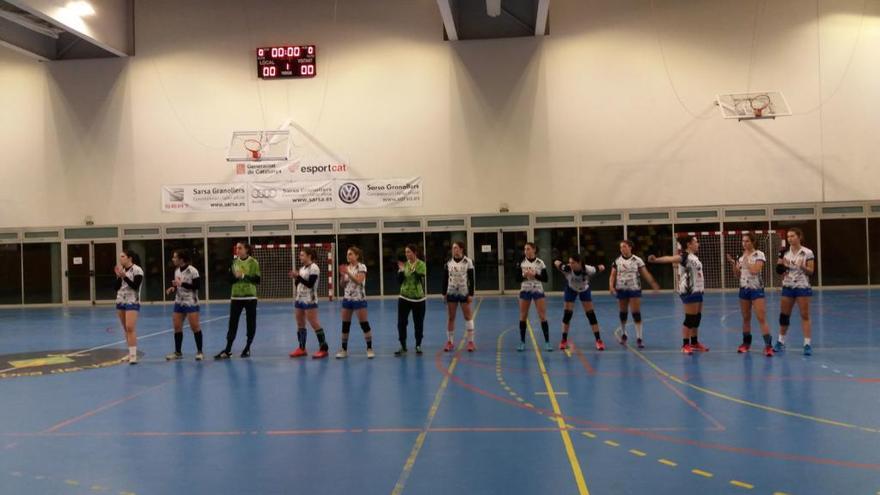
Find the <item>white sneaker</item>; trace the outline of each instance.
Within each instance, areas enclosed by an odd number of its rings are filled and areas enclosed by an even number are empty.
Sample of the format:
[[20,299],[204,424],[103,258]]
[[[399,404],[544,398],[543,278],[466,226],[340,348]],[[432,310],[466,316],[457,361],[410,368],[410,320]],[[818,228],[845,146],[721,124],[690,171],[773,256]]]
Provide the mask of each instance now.
[[373,349],[369,348],[371,349],[367,349],[366,354],[368,359],[372,359],[375,357],[375,353]]
[[183,357],[182,353],[173,352],[165,356],[166,361],[179,360],[183,358]]
[[200,352],[196,354],[195,359],[197,361],[202,361],[204,358],[204,356],[202,352]]
[[347,358],[348,354],[346,350],[340,350],[340,351],[336,353],[335,357],[337,358],[335,359],[342,359]]
[[135,365],[138,363],[138,359],[137,355],[130,355],[128,359],[129,365]]

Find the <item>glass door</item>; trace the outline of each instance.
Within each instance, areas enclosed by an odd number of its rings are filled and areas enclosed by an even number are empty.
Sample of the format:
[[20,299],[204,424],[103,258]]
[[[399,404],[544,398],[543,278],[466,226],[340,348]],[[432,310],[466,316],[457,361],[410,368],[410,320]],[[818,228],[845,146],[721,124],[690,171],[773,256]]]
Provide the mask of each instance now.
[[91,242],[85,243],[66,243],[66,303],[83,303],[112,302],[115,298],[114,282],[115,282],[114,266],[118,263],[119,243],[115,241]]
[[499,234],[496,230],[491,232],[473,232],[473,260],[475,268],[475,290],[480,291],[492,291],[496,292],[500,290],[500,269],[501,260],[499,248]]
[[[502,260],[503,266],[503,293],[518,293],[521,285],[517,275],[521,271],[519,264],[524,257],[524,248],[525,244],[528,240],[528,233],[525,231],[505,231],[501,233],[502,245],[501,251],[503,254]],[[550,263],[546,259],[545,262]]]
[[65,273],[66,277],[67,301],[72,303],[79,302],[91,302],[91,288],[92,268],[91,247],[89,243],[66,244],[66,254],[67,268]]

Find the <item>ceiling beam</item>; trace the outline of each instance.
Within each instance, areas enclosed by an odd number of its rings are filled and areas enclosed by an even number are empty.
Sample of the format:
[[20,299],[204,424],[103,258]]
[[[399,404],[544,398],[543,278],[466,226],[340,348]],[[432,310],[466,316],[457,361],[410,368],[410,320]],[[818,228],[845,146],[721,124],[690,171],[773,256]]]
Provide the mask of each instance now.
[[539,0],[535,28],[535,36],[545,36],[547,29],[549,6],[550,0]]
[[437,0],[437,2],[441,15],[446,33],[449,40],[454,41],[458,40],[458,36],[450,3],[451,0]]

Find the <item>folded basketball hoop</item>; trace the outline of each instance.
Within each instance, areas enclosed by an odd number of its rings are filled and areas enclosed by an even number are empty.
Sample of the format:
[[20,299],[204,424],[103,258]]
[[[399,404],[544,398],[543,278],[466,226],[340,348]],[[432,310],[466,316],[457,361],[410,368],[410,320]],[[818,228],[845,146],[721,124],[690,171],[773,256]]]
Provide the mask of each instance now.
[[263,161],[268,162],[284,162],[289,159],[290,149],[290,130],[267,130],[263,131],[233,131],[231,142],[227,154],[227,161],[232,162]]
[[765,119],[774,119],[781,116],[791,116],[792,112],[782,92],[778,91],[763,91],[759,92],[721,94],[716,97],[716,104],[719,108],[723,118],[728,119],[746,120]]

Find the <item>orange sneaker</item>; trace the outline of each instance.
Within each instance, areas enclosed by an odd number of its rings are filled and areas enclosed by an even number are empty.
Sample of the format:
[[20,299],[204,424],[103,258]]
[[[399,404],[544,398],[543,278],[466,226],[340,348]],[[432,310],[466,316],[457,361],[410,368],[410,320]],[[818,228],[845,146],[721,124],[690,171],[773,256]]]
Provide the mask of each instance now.
[[301,348],[297,348],[297,349],[290,353],[289,356],[292,358],[297,358],[307,356],[308,354],[306,350]]

